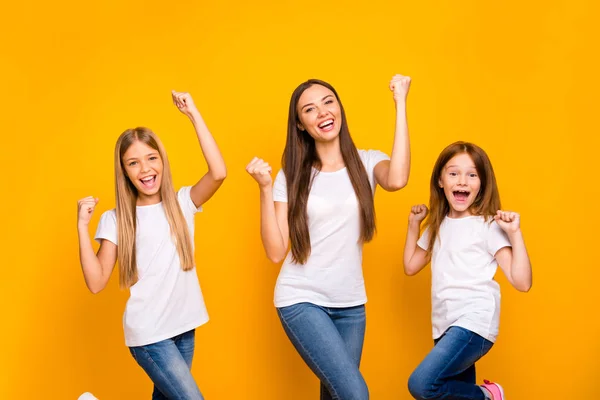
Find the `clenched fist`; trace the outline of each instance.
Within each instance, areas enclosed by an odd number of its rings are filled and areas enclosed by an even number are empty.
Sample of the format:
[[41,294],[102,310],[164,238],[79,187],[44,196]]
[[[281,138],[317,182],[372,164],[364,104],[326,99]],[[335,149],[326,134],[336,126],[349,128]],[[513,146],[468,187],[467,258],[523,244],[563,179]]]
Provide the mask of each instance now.
[[406,100],[410,86],[411,81],[410,77],[397,74],[392,79],[389,85],[390,89],[393,93],[394,100],[397,102]]
[[411,222],[415,222],[419,223],[424,220],[428,213],[428,208],[423,204],[418,205],[412,206],[411,211],[409,215],[409,223]]
[[520,216],[517,212],[507,211],[498,210],[496,216],[495,214],[494,219],[498,224],[502,230],[508,234],[518,232],[520,229]]
[[272,185],[272,179],[271,175],[272,169],[268,163],[261,159],[254,157],[251,161],[246,167],[246,171],[256,180],[260,187],[266,187]]
[[172,95],[173,104],[178,108],[180,112],[189,117],[198,112],[192,97],[189,93],[183,92],[177,92],[173,90]]
[[99,201],[99,199],[92,196],[88,196],[78,201],[78,223],[81,224],[88,225],[90,221],[96,205]]

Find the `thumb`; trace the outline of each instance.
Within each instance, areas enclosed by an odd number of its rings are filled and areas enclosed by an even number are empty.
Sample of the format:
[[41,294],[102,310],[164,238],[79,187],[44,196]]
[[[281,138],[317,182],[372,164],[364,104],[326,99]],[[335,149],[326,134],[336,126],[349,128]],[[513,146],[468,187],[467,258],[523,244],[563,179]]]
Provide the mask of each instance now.
[[95,205],[97,205],[99,201],[99,198],[96,197],[95,199],[94,197]]

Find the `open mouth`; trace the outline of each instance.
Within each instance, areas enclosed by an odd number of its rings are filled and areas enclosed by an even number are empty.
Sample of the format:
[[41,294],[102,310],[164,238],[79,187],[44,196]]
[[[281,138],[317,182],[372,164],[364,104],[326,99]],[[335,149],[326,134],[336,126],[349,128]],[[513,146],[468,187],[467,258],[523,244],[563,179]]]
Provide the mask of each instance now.
[[460,190],[458,191],[453,191],[454,198],[459,202],[466,202],[470,194],[470,192],[468,191],[464,191]]
[[154,175],[152,176],[146,177],[142,179],[140,179],[140,181],[144,187],[148,188],[152,188],[155,184],[156,180],[156,175]]
[[324,121],[318,125],[319,129],[326,132],[332,130],[334,125],[334,121],[333,119],[329,119]]

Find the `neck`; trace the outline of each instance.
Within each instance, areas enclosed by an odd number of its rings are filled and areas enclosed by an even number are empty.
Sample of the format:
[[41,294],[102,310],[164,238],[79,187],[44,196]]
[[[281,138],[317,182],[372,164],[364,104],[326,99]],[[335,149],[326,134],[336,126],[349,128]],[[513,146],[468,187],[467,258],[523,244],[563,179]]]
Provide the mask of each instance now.
[[151,195],[150,196],[138,193],[138,196],[136,202],[136,206],[144,206],[156,204],[161,203],[162,199],[159,191],[157,194]]
[[316,151],[321,161],[321,169],[325,172],[328,170],[335,170],[340,169],[344,167],[344,162],[341,150],[338,136],[334,140],[326,142],[316,142]]
[[462,211],[458,211],[451,208],[448,214],[448,217],[455,219],[458,219],[468,217],[473,215],[469,209]]

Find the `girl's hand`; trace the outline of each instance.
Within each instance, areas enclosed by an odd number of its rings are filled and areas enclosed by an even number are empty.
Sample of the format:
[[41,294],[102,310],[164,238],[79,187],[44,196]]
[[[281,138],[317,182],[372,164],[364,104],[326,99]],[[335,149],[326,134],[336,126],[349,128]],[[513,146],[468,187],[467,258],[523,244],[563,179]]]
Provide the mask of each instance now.
[[494,219],[498,224],[502,230],[508,234],[518,232],[520,229],[520,216],[517,212],[507,211],[498,210],[496,216],[495,214]]
[[412,206],[411,211],[409,215],[409,223],[413,222],[417,222],[419,223],[423,220],[424,220],[428,213],[428,209],[425,204],[422,204],[418,205]]
[[399,101],[405,101],[407,97],[411,82],[411,78],[409,77],[397,74],[392,79],[389,86],[391,91],[393,92],[394,101],[398,102]]
[[86,226],[88,225],[90,221],[96,205],[99,201],[99,199],[92,196],[89,196],[78,201],[78,224],[82,224]]
[[190,94],[185,92],[177,92],[173,90],[172,95],[173,104],[185,115],[191,118],[193,114],[198,113],[198,111]]
[[267,187],[272,184],[272,179],[271,175],[272,169],[268,163],[261,159],[254,157],[248,165],[247,164],[246,170],[257,182],[261,188]]

